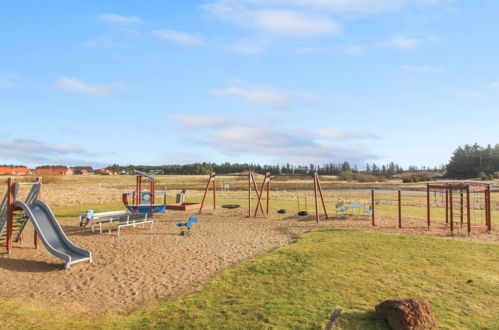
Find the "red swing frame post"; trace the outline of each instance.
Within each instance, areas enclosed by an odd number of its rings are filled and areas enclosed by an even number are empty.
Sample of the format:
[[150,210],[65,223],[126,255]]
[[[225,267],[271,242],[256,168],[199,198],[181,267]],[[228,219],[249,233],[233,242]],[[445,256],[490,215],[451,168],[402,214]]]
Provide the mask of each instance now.
[[199,210],[199,214],[201,214],[203,209],[205,200],[210,186],[212,183],[213,191],[213,208],[215,211],[216,207],[216,173],[212,172],[210,175],[206,185],[205,188],[202,200],[200,206]]
[[270,193],[270,184],[271,176],[269,172],[267,172],[264,177],[260,191],[258,193],[256,181],[253,175],[253,173],[251,173],[252,180],[258,197],[258,200],[256,208],[253,217],[256,217],[259,209],[259,207],[263,215],[263,212],[264,214],[263,207],[261,201],[263,194],[264,189],[266,188],[266,194],[267,198],[266,203],[266,214],[268,215],[269,211]]
[[320,219],[319,209],[318,202],[318,196],[319,194],[322,203],[323,211],[324,209],[325,218],[328,219],[328,215],[327,210],[324,199],[321,184],[318,173],[314,171],[312,176],[314,181],[314,190],[315,210],[316,214],[315,219],[316,219],[316,223],[319,223]]

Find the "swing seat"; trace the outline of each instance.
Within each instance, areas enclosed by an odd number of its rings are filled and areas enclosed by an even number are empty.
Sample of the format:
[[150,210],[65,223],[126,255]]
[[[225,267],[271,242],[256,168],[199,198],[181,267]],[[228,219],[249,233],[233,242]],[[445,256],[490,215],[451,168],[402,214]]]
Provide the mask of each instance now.
[[282,214],[288,213],[287,212],[287,210],[283,209],[279,209],[277,212],[277,213]]
[[240,207],[240,205],[236,204],[225,204],[221,206],[222,208],[231,209],[235,209]]
[[299,211],[298,214],[300,216],[307,216],[308,214],[308,212],[306,211]]

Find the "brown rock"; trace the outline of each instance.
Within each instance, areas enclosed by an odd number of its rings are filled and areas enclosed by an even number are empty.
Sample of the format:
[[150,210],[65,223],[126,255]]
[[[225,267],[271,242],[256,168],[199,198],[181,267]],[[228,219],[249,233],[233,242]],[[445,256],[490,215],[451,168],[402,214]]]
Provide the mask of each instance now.
[[432,311],[428,303],[424,301],[415,299],[396,299],[392,300],[387,300],[375,306],[377,314],[386,320],[391,329],[400,330],[409,330],[430,329],[436,326],[436,317]]

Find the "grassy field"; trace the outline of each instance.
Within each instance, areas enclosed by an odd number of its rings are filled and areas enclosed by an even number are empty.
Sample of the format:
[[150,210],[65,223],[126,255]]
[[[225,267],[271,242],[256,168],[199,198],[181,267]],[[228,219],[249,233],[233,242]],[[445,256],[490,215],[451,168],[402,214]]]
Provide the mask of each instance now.
[[228,328],[232,329],[293,328],[314,329],[324,327],[333,309],[341,308],[344,312],[335,325],[340,329],[382,329],[386,326],[373,312],[374,306],[385,299],[410,297],[428,300],[437,316],[440,329],[488,329],[499,328],[499,245],[493,245],[424,237],[336,230],[322,230],[302,235],[296,243],[261,256],[225,271],[197,292],[182,298],[144,306],[128,314],[112,315],[102,319],[76,318],[26,306],[12,301],[2,301],[0,311],[3,328],[35,327],[40,328],[125,328]]

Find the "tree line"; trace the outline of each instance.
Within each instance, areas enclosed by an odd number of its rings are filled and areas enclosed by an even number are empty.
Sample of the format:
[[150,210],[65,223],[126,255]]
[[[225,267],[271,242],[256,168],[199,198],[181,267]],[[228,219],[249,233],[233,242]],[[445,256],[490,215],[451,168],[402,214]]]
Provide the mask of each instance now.
[[[437,173],[451,179],[465,179],[474,178],[489,179],[497,175],[499,171],[499,145],[483,147],[477,144],[458,147],[453,153],[448,164],[439,167],[411,166],[405,168],[393,162],[386,164],[367,163],[361,170],[348,162],[336,163],[300,165],[286,164],[265,165],[250,163],[231,163],[227,162],[220,164],[208,162],[179,165],[161,165],[157,166],[141,165],[124,165],[114,164],[106,167],[119,173],[131,173],[135,170],[156,174],[199,175],[205,175],[213,172],[220,173],[242,173],[249,170],[259,173],[269,172],[273,175],[306,175],[316,171],[321,175],[336,175],[349,179],[361,178],[360,174],[364,175],[364,178],[389,178],[395,175],[403,175],[411,172],[413,181],[418,180],[416,172],[427,173]],[[68,168],[63,165],[43,165],[35,168]],[[93,171],[92,166],[74,166],[73,170],[83,169]],[[14,165],[0,165],[13,167]],[[429,177],[424,175],[424,179]],[[20,167],[23,165],[15,165]]]

